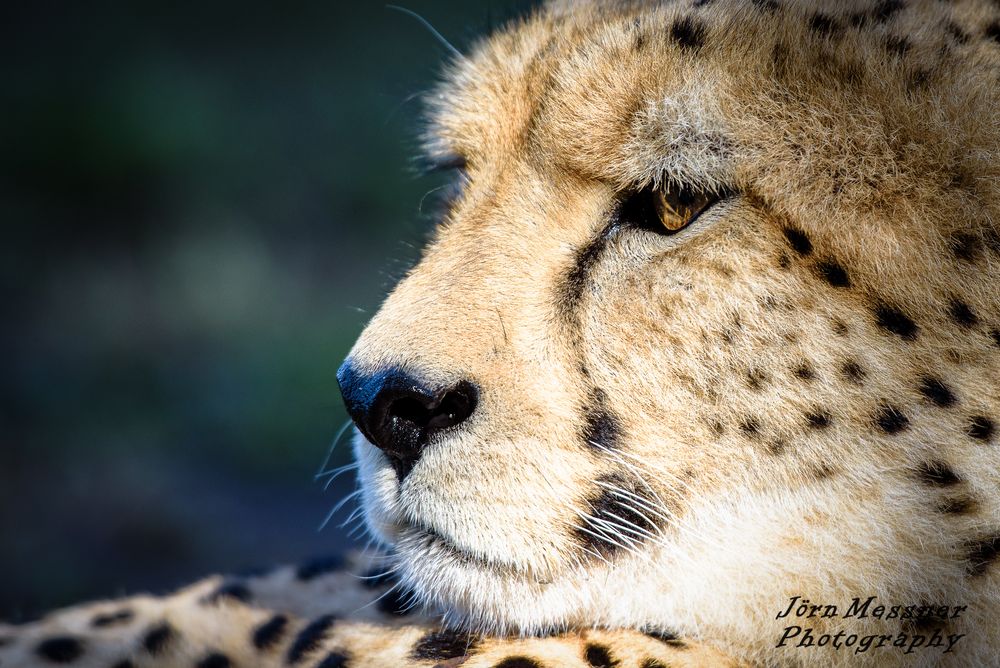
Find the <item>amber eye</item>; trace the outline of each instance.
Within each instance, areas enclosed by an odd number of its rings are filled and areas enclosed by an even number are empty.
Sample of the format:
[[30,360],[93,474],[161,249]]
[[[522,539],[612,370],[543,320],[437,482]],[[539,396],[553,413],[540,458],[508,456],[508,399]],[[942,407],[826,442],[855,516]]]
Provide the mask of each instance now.
[[694,190],[690,187],[664,184],[657,188],[650,187],[639,190],[629,195],[623,200],[619,214],[621,222],[632,226],[667,235],[677,233],[688,226],[710,207],[728,195],[721,193]]

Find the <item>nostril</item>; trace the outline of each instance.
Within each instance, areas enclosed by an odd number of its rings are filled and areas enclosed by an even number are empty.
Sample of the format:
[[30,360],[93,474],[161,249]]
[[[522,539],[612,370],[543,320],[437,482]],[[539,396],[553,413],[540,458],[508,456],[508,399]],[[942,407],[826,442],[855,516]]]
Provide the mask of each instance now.
[[457,425],[468,419],[475,410],[478,393],[473,385],[466,381],[462,381],[452,388],[436,396],[419,393],[398,398],[390,404],[388,411],[389,417],[405,421],[426,432],[438,431]]

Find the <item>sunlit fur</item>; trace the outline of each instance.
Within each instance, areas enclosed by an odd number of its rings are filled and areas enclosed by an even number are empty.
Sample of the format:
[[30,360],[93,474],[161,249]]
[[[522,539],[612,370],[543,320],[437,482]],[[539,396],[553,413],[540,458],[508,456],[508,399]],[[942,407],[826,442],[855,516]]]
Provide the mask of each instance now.
[[[399,366],[435,385],[471,379],[481,387],[480,405],[468,422],[434,439],[402,485],[381,453],[359,436],[355,443],[370,531],[397,551],[400,572],[419,597],[453,623],[487,631],[530,633],[586,626],[671,628],[752,659],[828,665],[836,660],[910,664],[915,657],[890,649],[858,657],[848,652],[779,650],[774,647],[787,621],[774,619],[792,595],[845,606],[856,596],[876,595],[889,604],[943,603],[970,607],[948,632],[967,634],[952,657],[961,666],[993,656],[1000,603],[998,569],[977,565],[1000,531],[1000,440],[970,437],[975,418],[1000,422],[999,273],[1000,263],[1000,45],[988,32],[1000,9],[987,1],[881,3],[714,0],[706,3],[554,3],[490,37],[452,64],[431,101],[427,151],[433,161],[465,160],[464,186],[415,269],[394,290],[355,346],[350,359],[363,372]],[[609,225],[622,192],[666,182],[737,191],[680,234],[666,237],[626,227],[611,229],[574,302],[567,284],[582,251]],[[650,524],[595,522],[586,513],[603,475],[629,481],[619,497]],[[598,392],[621,429],[618,443],[596,448],[581,436]],[[814,620],[814,627],[898,634],[900,623]],[[943,383],[956,400],[945,408],[920,389],[929,378]],[[608,550],[581,547],[580,526]]]

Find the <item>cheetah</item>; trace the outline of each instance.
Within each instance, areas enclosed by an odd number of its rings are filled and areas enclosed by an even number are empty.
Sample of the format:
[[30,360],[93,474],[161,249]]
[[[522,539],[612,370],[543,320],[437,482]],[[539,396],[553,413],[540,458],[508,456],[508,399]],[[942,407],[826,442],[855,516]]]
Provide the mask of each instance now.
[[1000,666],[1000,291],[1000,5],[994,0],[699,0],[612,2],[553,0],[454,56],[427,102],[426,156],[430,168],[450,173],[456,187],[419,262],[388,296],[337,373],[344,401],[357,428],[354,443],[366,526],[386,553],[337,564],[308,564],[251,578],[211,578],[167,597],[137,597],[70,608],[23,627],[0,626],[0,665],[155,666],[570,666]]

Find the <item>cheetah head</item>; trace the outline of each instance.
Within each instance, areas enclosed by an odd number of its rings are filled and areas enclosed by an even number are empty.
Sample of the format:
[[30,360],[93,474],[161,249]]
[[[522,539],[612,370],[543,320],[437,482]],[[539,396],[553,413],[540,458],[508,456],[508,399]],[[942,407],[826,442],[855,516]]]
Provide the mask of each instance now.
[[996,541],[1000,448],[991,449],[998,404],[1000,160],[995,112],[1000,85],[976,85],[971,63],[997,80],[1000,50],[982,39],[956,37],[954,11],[943,3],[916,8],[897,3],[843,2],[834,13],[785,2],[724,0],[708,3],[550,4],[483,41],[449,67],[445,83],[429,98],[428,159],[454,171],[459,190],[417,266],[400,282],[365,330],[337,376],[358,432],[355,442],[368,527],[395,552],[400,578],[418,599],[445,610],[452,621],[497,631],[538,632],[577,625],[652,627],[757,642],[791,596],[838,602],[874,593],[904,602],[975,598],[976,555]]

